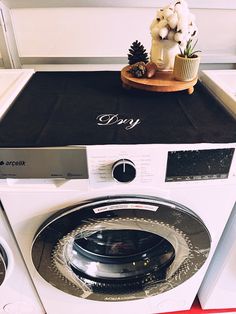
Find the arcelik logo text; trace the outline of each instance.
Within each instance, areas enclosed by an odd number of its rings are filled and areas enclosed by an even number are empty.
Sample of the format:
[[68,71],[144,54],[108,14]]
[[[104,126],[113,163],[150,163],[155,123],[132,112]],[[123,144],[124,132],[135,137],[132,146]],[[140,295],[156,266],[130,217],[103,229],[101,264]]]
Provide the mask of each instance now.
[[15,160],[11,161],[5,161],[5,163],[2,159],[0,162],[0,166],[13,166],[11,167],[20,166],[26,166],[26,162],[24,161],[13,161]]

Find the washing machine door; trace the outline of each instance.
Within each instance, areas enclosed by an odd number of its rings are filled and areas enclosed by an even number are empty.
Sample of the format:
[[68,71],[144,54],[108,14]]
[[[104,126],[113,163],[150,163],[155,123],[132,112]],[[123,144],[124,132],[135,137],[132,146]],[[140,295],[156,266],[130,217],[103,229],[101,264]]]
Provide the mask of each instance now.
[[0,286],[2,285],[4,281],[6,276],[7,266],[7,256],[4,249],[1,245],[0,243]]
[[201,267],[207,258],[210,248],[211,239],[208,231],[202,220],[189,209],[177,203],[153,197],[132,195],[125,195],[90,200],[60,211],[48,219],[39,229],[34,239],[32,247],[32,260],[39,274],[49,283],[65,292],[80,297],[94,300],[109,301],[120,301],[143,298],[159,294],[174,288],[193,276]]

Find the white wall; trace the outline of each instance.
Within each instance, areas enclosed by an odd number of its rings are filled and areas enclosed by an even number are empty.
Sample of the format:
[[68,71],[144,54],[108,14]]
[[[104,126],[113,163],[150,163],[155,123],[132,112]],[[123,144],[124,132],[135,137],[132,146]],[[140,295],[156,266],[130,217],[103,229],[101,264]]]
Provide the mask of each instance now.
[[[150,48],[150,41],[149,27],[155,15],[156,9],[150,8],[78,8],[70,8],[12,9],[11,12],[13,25],[19,53],[20,57],[125,57],[132,42],[137,39],[143,43],[148,52]],[[199,32],[199,41],[198,48],[202,50],[204,57],[208,58],[210,63],[219,61],[219,56],[232,57],[236,61],[236,10],[200,9],[192,9],[191,11],[196,15]],[[217,55],[213,61],[214,55]]]

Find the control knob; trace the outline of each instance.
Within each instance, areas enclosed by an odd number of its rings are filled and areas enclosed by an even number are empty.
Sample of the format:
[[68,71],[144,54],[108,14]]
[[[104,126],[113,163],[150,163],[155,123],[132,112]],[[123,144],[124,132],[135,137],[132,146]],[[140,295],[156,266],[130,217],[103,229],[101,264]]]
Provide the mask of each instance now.
[[124,183],[128,183],[134,180],[136,176],[136,170],[135,165],[131,160],[127,159],[120,159],[113,164],[112,169],[112,176],[116,181]]

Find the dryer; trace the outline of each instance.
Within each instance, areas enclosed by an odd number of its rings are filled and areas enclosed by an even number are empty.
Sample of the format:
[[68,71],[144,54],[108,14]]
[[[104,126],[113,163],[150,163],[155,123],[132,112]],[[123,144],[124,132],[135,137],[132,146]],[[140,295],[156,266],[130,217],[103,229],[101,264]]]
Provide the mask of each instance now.
[[14,314],[24,314],[28,313],[35,314],[41,314],[45,313],[37,293],[31,280],[17,245],[5,214],[0,206],[0,297],[0,313],[3,314],[7,313]]
[[155,93],[123,90],[118,72],[50,72],[35,74],[10,108],[0,124],[0,147],[1,153],[0,176],[0,198],[8,217],[31,275],[47,314],[110,313],[119,314],[128,310],[131,314],[148,314],[189,309],[196,295],[235,201],[236,173],[236,126],[231,118],[201,84],[196,85],[194,94],[176,93]]

